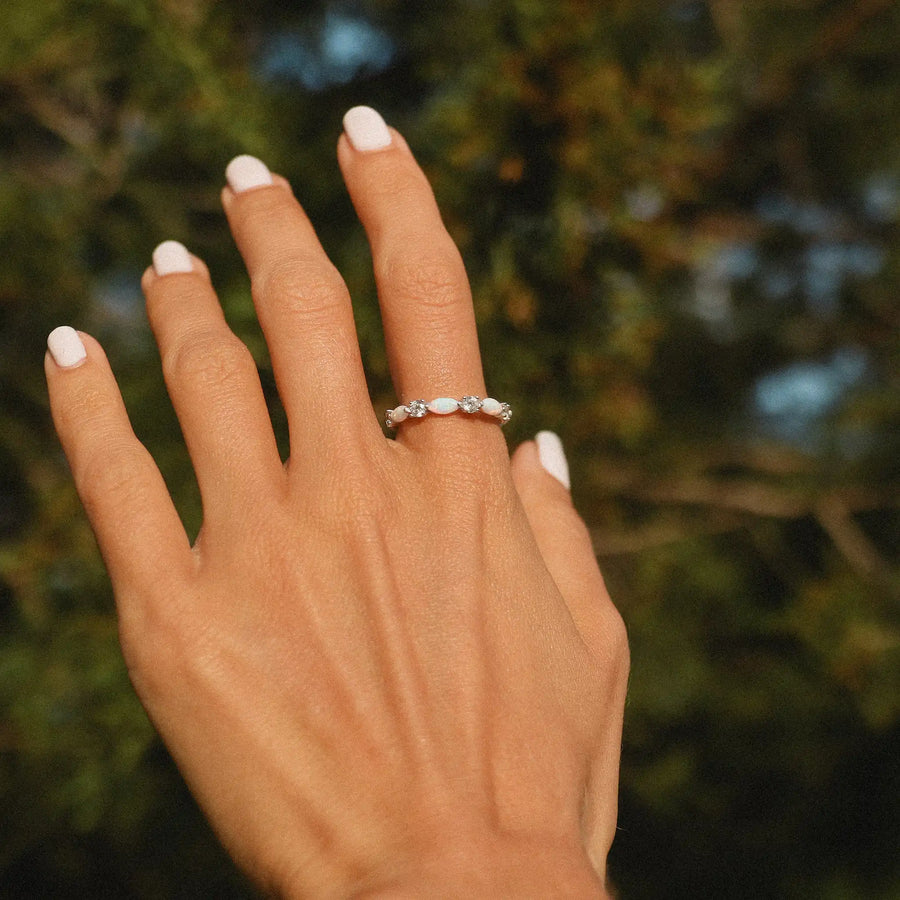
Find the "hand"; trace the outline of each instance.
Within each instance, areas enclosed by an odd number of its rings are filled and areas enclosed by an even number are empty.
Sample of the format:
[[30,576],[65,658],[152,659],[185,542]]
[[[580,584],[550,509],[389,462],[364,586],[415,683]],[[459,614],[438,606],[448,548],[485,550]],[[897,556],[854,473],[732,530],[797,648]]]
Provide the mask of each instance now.
[[[291,458],[280,460],[254,362],[224,320],[203,262],[172,242],[161,246],[143,280],[149,318],[201,490],[205,522],[192,548],[158,471],[132,431],[112,373],[97,341],[68,329],[53,333],[46,365],[54,420],[114,584],[123,650],[135,688],[196,796],[230,852],[263,887],[289,897],[497,897],[599,896],[615,826],[619,749],[628,664],[625,629],[606,592],[585,526],[571,504],[561,447],[552,434],[520,446],[510,461],[498,422],[485,415],[459,413],[406,421],[388,441],[370,406],[348,293],[286,182],[247,156],[230,165],[223,206],[252,280],[253,295],[289,421]],[[429,186],[402,138],[369,109],[349,112],[338,148],[340,168],[371,243],[391,370],[399,400],[486,394],[470,295],[460,255],[444,229]]]

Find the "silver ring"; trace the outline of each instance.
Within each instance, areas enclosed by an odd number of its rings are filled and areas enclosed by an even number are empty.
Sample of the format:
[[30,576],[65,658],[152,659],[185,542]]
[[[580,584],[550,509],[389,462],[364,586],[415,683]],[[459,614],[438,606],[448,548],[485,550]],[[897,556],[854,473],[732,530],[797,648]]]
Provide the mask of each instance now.
[[428,401],[418,399],[386,411],[385,422],[386,427],[392,428],[409,418],[422,418],[429,414],[446,415],[458,412],[469,414],[481,413],[496,419],[502,426],[510,420],[512,413],[510,405],[492,398],[481,398],[470,394],[460,398],[441,397]]

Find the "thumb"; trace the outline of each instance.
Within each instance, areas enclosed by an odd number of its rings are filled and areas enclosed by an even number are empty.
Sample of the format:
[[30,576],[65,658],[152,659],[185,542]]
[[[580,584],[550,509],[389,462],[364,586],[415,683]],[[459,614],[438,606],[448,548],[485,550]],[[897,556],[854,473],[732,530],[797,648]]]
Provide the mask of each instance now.
[[568,466],[560,438],[552,431],[540,431],[534,441],[527,441],[518,447],[511,459],[513,480],[544,561],[566,603],[575,622],[589,646],[598,651],[617,637],[621,621],[612,604],[601,574],[587,526],[574,508],[569,488]]

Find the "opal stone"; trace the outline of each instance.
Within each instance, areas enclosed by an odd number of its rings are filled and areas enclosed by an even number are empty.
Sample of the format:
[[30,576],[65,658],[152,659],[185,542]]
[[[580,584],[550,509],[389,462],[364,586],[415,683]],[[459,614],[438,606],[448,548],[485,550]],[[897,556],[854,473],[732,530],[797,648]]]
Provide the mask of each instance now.
[[406,407],[402,406],[397,406],[391,413],[391,418],[394,423],[398,423],[404,421],[408,415],[408,411]]
[[495,399],[490,397],[485,399],[482,401],[481,410],[482,412],[492,416],[500,416],[502,412],[502,404]]
[[459,403],[455,398],[441,397],[430,401],[427,405],[428,410],[433,413],[444,415],[454,412],[459,409]]

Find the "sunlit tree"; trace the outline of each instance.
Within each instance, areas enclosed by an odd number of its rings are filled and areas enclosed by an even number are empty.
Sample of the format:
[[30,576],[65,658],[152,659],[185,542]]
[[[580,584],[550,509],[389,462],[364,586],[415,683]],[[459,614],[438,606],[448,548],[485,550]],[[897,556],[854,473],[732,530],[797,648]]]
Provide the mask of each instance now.
[[224,165],[237,152],[256,153],[289,178],[351,289],[374,404],[393,406],[367,249],[337,172],[333,149],[345,108],[370,102],[403,131],[426,168],[472,277],[488,380],[495,394],[520,400],[508,433],[515,442],[546,426],[560,431],[570,456],[575,495],[632,638],[634,669],[627,715],[620,825],[612,871],[622,897],[893,897],[900,889],[896,850],[900,843],[900,617],[898,613],[900,178],[900,6],[883,0],[788,3],[446,0],[442,3],[228,0],[6,0],[0,35],[0,397],[0,893],[11,897],[250,896],[203,823],[130,689],[119,654],[110,589],[49,423],[41,363],[45,335],[65,322],[97,334],[109,352],[139,434],[157,458],[190,531],[200,526],[199,499],[143,315],[138,279],[156,242],[179,238],[208,261],[229,320],[256,356],[284,452],[284,422],[242,269],[218,205]]

